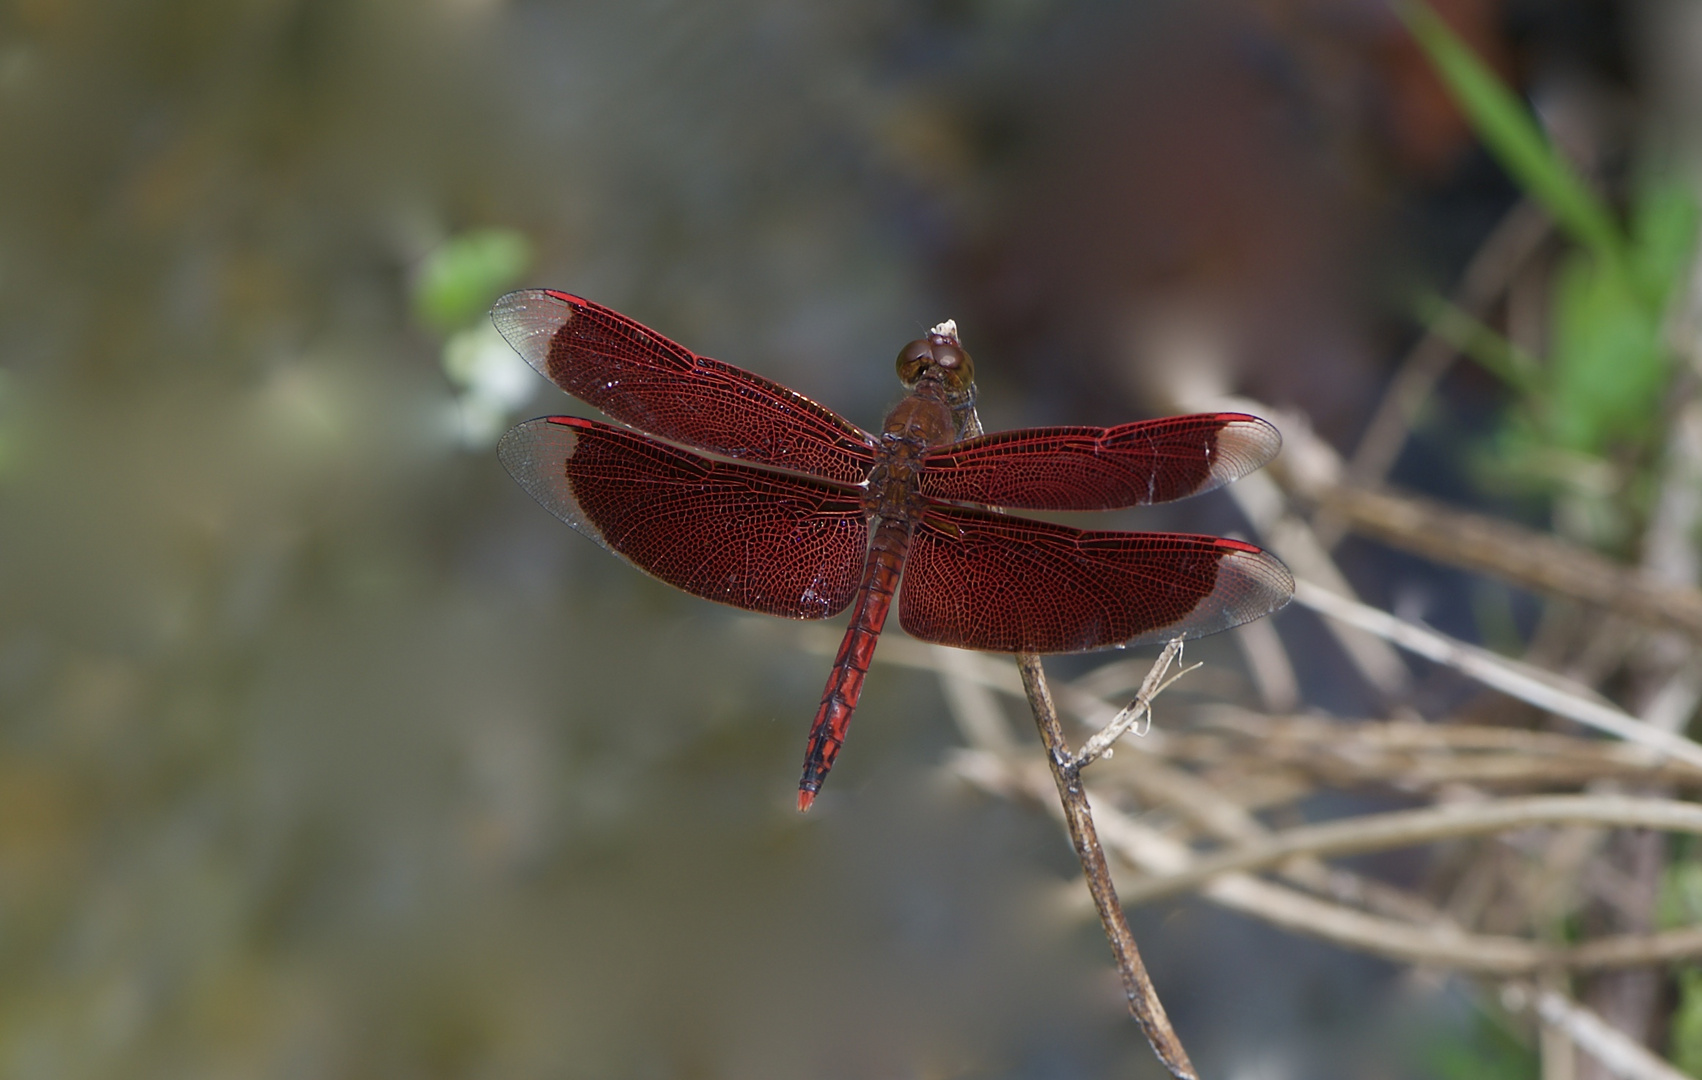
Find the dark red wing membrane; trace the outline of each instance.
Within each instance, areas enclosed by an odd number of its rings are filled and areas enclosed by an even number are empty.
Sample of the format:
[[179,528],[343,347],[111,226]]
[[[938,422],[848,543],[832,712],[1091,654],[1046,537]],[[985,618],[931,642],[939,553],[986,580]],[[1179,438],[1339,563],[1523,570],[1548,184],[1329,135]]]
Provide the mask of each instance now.
[[874,437],[826,408],[785,387],[728,364],[697,355],[619,313],[568,293],[532,289],[502,296],[491,311],[495,326],[523,358],[557,385],[619,421],[661,437],[722,455],[850,483],[863,481],[873,462]]
[[1281,437],[1270,423],[1246,414],[1219,412],[1135,422],[1114,427],[1054,427],[994,433],[934,450],[924,455],[920,491],[937,499],[1033,510],[1101,510],[1164,502],[1208,491],[1248,474],[1272,459],[1280,449]]
[[661,580],[697,596],[749,610],[793,618],[825,618],[848,607],[859,582],[868,536],[860,491],[855,487],[710,459],[613,426],[577,418],[555,417],[532,420],[511,430],[499,445],[499,457],[510,474],[540,503],[572,527]]
[[1087,531],[974,510],[937,507],[928,512],[914,533],[899,599],[899,622],[914,638],[983,651],[1057,653],[1202,636],[1256,619],[1285,605],[1295,588],[1292,576],[1280,560],[1250,545],[1222,538],[1178,534]]

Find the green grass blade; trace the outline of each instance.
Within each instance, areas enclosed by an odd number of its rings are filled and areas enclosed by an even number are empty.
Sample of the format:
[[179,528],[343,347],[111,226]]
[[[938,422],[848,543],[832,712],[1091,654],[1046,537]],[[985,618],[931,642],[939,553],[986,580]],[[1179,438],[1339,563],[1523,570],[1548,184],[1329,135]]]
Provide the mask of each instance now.
[[1549,211],[1559,226],[1618,272],[1624,268],[1625,236],[1611,213],[1549,142],[1530,111],[1428,6],[1418,0],[1398,0],[1395,8],[1433,64],[1454,102],[1465,114],[1480,139],[1518,184]]
[[1543,392],[1541,366],[1536,358],[1440,295],[1429,293],[1416,298],[1417,315],[1435,334],[1526,398],[1538,398]]

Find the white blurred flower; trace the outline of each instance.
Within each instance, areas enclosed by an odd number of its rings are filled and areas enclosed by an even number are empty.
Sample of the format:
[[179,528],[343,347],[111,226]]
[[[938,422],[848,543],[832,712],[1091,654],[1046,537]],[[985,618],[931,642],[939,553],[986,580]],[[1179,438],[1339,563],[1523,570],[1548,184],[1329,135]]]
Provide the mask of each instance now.
[[539,387],[539,377],[512,349],[491,324],[487,323],[455,333],[445,343],[442,362],[445,373],[458,390],[461,440],[470,447],[481,448],[493,445],[508,425],[513,412],[528,401]]

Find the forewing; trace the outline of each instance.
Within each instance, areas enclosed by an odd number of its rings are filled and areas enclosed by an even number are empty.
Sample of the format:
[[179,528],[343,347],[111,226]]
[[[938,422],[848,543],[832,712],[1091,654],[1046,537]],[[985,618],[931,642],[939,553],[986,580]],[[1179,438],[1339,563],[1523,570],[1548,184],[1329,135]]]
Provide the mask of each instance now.
[[1253,546],[1229,539],[1181,534],[1087,531],[981,511],[936,506],[926,514],[915,530],[901,588],[899,618],[906,632],[922,640],[985,651],[1059,653],[1089,650],[1114,645],[1199,637],[1256,619],[1286,605],[1294,588],[1293,576],[1277,558]]
[[625,429],[581,418],[546,417],[518,425],[502,439],[498,454],[507,471],[541,504],[573,528],[657,578],[697,596],[749,610],[793,618],[825,618],[845,609],[855,593],[867,544],[867,525],[858,489],[851,486],[706,458],[687,450],[659,443]]
[[874,437],[819,404],[783,386],[728,364],[700,356],[613,310],[564,292],[530,290],[511,293],[498,300],[491,313],[496,328],[530,365],[567,391],[621,422],[663,438],[726,456],[855,484],[865,478],[873,460]]
[[942,500],[1033,510],[1101,510],[1164,502],[1208,491],[1239,478],[1271,461],[1282,444],[1276,428],[1260,418],[1241,413],[1214,413],[1140,421],[1113,427],[1053,427],[1000,432],[935,449],[924,456],[920,483],[923,493]]

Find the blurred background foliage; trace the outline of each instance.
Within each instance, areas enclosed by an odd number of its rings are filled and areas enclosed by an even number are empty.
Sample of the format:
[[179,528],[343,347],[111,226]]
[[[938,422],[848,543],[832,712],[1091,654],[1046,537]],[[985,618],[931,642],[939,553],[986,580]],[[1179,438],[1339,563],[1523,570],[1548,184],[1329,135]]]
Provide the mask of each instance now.
[[[1046,819],[971,795],[936,770],[955,735],[932,679],[877,667],[830,788],[807,819],[790,809],[804,734],[828,666],[789,624],[757,624],[644,579],[558,526],[504,477],[489,447],[515,417],[581,409],[520,366],[480,316],[513,284],[564,287],[612,305],[693,348],[782,380],[867,426],[896,395],[890,356],[920,329],[954,316],[976,356],[987,426],[1120,421],[1221,389],[1299,409],[1348,447],[1416,329],[1407,296],[1442,295],[1523,186],[1569,235],[1532,337],[1479,325],[1466,345],[1493,375],[1455,371],[1393,475],[1409,488],[1534,519],[1621,553],[1635,538],[1672,361],[1661,336],[1694,229],[1695,23],[1683,4],[1461,0],[1438,7],[1482,72],[1432,26],[1421,34],[1484,137],[1481,144],[1393,10],[1378,0],[1128,4],[1031,0],[590,4],[516,0],[19,0],[0,8],[0,1070],[16,1077],[381,1076],[1158,1076],[1121,1006],[1098,933],[1059,912],[1075,864]],[[1181,1034],[1207,1076],[1515,1076],[1529,1059],[1457,998],[1394,969],[1188,903],[1142,912],[1136,928]],[[1483,639],[1468,581],[1350,540],[1342,559],[1367,599],[1416,601],[1439,627]],[[1350,713],[1375,700],[1319,651],[1316,622],[1282,614],[1308,702]],[[1116,519],[1120,527],[1245,530],[1228,501],[1218,497]],[[1250,693],[1232,644],[1207,641],[1202,692],[1232,700]],[[1534,104],[1544,130],[1484,79],[1487,70]],[[1697,1042],[1687,1005],[1674,1046]]]
[[[1575,244],[1554,273],[1544,362],[1495,332],[1471,325],[1460,342],[1466,352],[1507,383],[1514,401],[1481,462],[1486,478],[1557,497],[1557,524],[1574,538],[1624,555],[1647,521],[1654,490],[1651,480],[1666,433],[1662,406],[1681,371],[1669,340],[1695,248],[1698,209],[1692,183],[1673,163],[1634,162],[1624,224],[1542,131],[1540,119],[1427,7],[1410,2],[1402,8],[1407,22],[1485,146],[1527,195],[1540,204]],[[1452,310],[1434,313],[1438,322],[1463,318]],[[1670,152],[1670,147],[1644,148],[1648,156]]]

